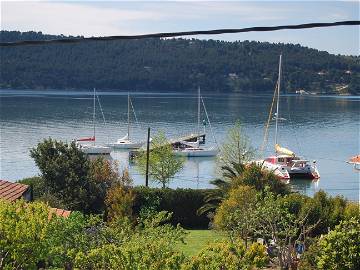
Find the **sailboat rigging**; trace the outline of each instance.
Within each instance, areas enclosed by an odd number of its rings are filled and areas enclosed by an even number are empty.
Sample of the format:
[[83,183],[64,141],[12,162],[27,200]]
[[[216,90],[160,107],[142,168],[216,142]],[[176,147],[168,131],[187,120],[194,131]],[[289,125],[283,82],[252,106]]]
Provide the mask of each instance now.
[[136,142],[131,140],[130,136],[131,126],[130,115],[131,107],[134,114],[136,122],[137,120],[134,108],[132,102],[131,103],[130,93],[128,93],[127,100],[127,134],[123,137],[117,140],[116,142],[107,145],[117,149],[136,149],[141,147],[144,143],[145,142]]
[[[277,85],[273,96],[277,98],[276,101],[275,126],[275,138],[274,142],[275,150],[275,155],[266,158],[262,160],[257,161],[257,163],[267,170],[272,171],[276,175],[282,179],[288,180],[291,178],[304,178],[317,179],[321,177],[316,166],[316,161],[313,161],[311,165],[308,160],[302,159],[299,157],[292,151],[284,147],[281,147],[278,141],[279,125],[278,121],[282,118],[279,117],[279,104],[281,84],[282,68],[282,55],[280,55],[279,60],[279,65]],[[272,112],[273,104],[272,104],[268,121],[265,131],[263,149],[266,141],[268,125],[270,121]]]
[[[94,87],[93,94],[93,120],[92,118],[93,124],[93,136],[91,137],[80,138],[76,140],[77,147],[83,152],[86,154],[98,154],[109,155],[111,152],[111,148],[106,146],[96,144],[96,94],[96,90]],[[82,142],[93,142],[89,144],[87,144]]]
[[[206,148],[200,147],[200,143],[199,138],[198,136],[195,142],[190,142],[182,141],[180,142],[181,146],[181,147],[174,149],[174,153],[177,155],[181,156],[194,157],[207,157],[216,156],[219,150],[215,147]],[[200,91],[200,87],[198,88],[197,107],[197,135],[201,134],[200,133],[200,124],[201,104],[201,100],[204,107],[205,112],[210,126],[211,128],[211,126],[206,109],[205,104],[201,96]],[[215,138],[214,134],[213,137]],[[212,133],[212,128],[211,131]]]

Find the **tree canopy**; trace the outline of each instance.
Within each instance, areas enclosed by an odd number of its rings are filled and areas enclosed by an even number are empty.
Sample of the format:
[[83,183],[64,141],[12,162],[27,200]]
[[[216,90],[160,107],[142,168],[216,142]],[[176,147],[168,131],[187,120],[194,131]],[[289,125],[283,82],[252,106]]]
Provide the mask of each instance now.
[[[283,87],[289,94],[301,89],[311,92],[324,93],[345,93],[360,94],[360,70],[359,57],[353,56],[332,55],[327,52],[292,44],[245,41],[232,42],[212,40],[184,39],[145,39],[102,42],[90,42],[75,44],[45,45],[1,48],[1,73],[0,88],[31,89],[91,89],[95,87],[99,89],[112,89],[138,91],[194,91],[200,85],[204,91],[230,92],[248,92],[261,93],[273,91],[277,78],[278,57],[281,52],[284,56],[283,71]],[[36,40],[66,38],[64,36],[46,35],[39,32],[0,31],[0,41],[5,42],[23,40]]]

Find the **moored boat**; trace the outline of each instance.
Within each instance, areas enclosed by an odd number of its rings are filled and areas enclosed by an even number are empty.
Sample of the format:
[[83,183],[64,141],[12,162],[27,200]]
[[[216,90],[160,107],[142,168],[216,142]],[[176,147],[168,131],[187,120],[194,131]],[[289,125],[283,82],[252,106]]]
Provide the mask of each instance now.
[[[173,150],[174,154],[179,156],[194,157],[212,157],[217,155],[219,150],[215,147],[206,148],[204,147],[200,147],[200,141],[198,136],[195,142],[191,142],[181,141],[180,143],[180,147],[176,148]],[[197,121],[197,134],[200,134],[200,121],[201,105],[201,101],[202,101],[207,118],[208,118],[208,116],[206,110],[205,105],[200,94],[200,86],[198,89],[198,100]],[[211,125],[209,119],[208,120],[211,128]]]
[[[117,140],[116,142],[107,144],[107,145],[116,149],[137,149],[143,146],[145,142],[136,142],[131,140],[130,137],[130,106],[133,107],[131,101],[129,92],[128,94],[128,107],[127,118],[128,122],[127,127],[127,134],[123,137]],[[136,115],[134,110],[135,119],[136,117]]]
[[78,148],[79,149],[86,154],[93,155],[109,155],[111,152],[111,148],[107,146],[101,145],[97,145],[96,142],[96,120],[95,122],[96,114],[96,102],[95,104],[96,98],[96,91],[94,87],[93,104],[93,136],[91,137],[84,138],[80,138],[76,140],[76,144]]
[[[261,160],[256,161],[256,163],[262,166],[265,170],[271,171],[281,179],[299,178],[316,179],[320,178],[320,174],[318,170],[316,165],[316,161],[309,162],[311,161],[296,156],[294,152],[284,147],[281,147],[278,143],[278,124],[279,120],[286,120],[286,119],[279,117],[279,100],[280,96],[281,76],[281,71],[282,55],[280,55],[279,64],[279,72],[277,84],[274,95],[273,102],[275,101],[275,95],[277,98],[276,102],[275,123],[275,155],[270,156]],[[267,134],[267,130],[270,119],[272,119],[272,111],[273,105],[272,103],[265,133],[264,143],[265,143]]]
[[347,163],[352,164],[354,165],[354,169],[359,170],[360,172],[360,155],[356,155],[358,156],[354,156],[350,158],[347,162]]

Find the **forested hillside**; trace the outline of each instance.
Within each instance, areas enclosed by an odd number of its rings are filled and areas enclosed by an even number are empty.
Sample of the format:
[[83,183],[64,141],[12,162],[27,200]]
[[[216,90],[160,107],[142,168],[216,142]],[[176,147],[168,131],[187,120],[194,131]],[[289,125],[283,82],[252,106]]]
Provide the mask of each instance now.
[[[44,45],[1,48],[1,69],[0,88],[29,89],[90,89],[94,87],[104,90],[161,91],[193,91],[199,84],[203,91],[232,92],[271,92],[274,88],[277,75],[279,53],[283,52],[283,81],[284,91],[290,93],[302,90],[315,93],[338,94],[360,94],[360,57],[338,56],[298,45],[243,41],[234,42],[188,39],[145,39],[140,40],[97,42],[87,42],[76,44]],[[63,38],[65,36],[55,36],[34,32],[1,31],[0,38],[2,42],[21,40],[33,40]]]

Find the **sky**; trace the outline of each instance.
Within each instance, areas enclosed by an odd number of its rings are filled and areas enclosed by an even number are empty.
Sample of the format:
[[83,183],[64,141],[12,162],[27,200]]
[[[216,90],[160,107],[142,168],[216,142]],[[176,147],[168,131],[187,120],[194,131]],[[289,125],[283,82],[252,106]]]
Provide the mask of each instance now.
[[[91,36],[128,35],[163,32],[218,29],[219,28],[239,28],[255,26],[265,26],[319,22],[330,22],[346,20],[359,20],[359,11],[360,1],[226,1],[102,1],[7,1],[1,0],[1,30],[38,31],[48,34],[54,34]],[[273,32],[267,32],[228,34],[213,36],[196,36],[196,38],[206,39],[210,38],[229,41],[242,40],[250,40],[299,44],[336,54],[353,55],[359,55],[359,26],[341,26],[329,28],[298,30],[284,30]]]

